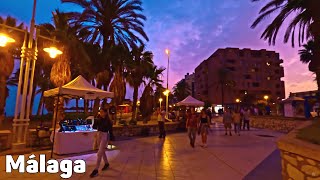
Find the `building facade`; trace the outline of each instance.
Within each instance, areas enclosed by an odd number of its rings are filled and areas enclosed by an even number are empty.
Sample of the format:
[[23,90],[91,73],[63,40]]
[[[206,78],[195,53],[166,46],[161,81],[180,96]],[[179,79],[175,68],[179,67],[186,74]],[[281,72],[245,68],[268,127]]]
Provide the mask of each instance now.
[[195,72],[195,96],[198,100],[205,101],[209,101],[208,92],[208,60],[204,60],[200,65],[196,67]]
[[195,84],[196,98],[203,101],[207,101],[213,104],[234,104],[237,98],[241,101],[249,101],[247,99],[264,100],[264,96],[268,95],[268,101],[276,102],[278,100],[285,99],[285,88],[284,83],[281,79],[284,75],[284,70],[282,66],[283,60],[279,58],[279,53],[272,51],[268,51],[264,49],[260,50],[243,49],[233,48],[228,48],[224,49],[219,49],[212,54],[209,58],[201,63],[195,70]]
[[190,74],[188,72],[185,76],[184,81],[185,79],[185,81],[188,85],[190,89],[191,93],[192,96],[195,97],[195,75],[194,73]]

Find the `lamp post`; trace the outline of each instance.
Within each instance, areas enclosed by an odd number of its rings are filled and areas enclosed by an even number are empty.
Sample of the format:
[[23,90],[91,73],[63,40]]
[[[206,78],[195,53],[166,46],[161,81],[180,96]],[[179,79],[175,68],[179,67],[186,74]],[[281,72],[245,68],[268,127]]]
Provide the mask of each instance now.
[[[18,150],[22,151],[26,146],[26,139],[30,118],[29,120],[31,102],[33,86],[34,74],[38,51],[37,46],[37,41],[38,37],[54,41],[53,39],[47,38],[39,35],[38,31],[35,27],[35,16],[36,4],[37,0],[34,0],[32,13],[32,17],[30,25],[29,38],[28,37],[28,30],[23,30],[2,24],[0,26],[4,27],[4,28],[16,30],[25,33],[24,37],[24,41],[21,50],[21,54],[20,69],[19,80],[17,90],[16,100],[15,111],[13,122],[13,130],[12,149],[16,151]],[[4,47],[8,43],[16,41],[2,33],[0,35],[0,46]],[[58,55],[63,53],[55,47],[51,47],[49,48],[45,48],[44,51],[48,52],[52,58],[56,57]],[[20,94],[22,89],[22,95]],[[31,71],[29,70],[31,66]],[[32,43],[35,42],[35,44]]]
[[167,89],[162,93],[166,96],[166,118],[168,118],[168,105],[169,101],[168,103],[168,98],[170,91],[171,90]]
[[239,108],[239,103],[241,102],[239,98],[238,98],[235,100],[237,104],[237,111]]
[[167,91],[169,89],[168,85],[169,77],[169,61],[170,53],[169,49],[166,49],[165,52],[167,55],[168,60],[167,63]]
[[163,100],[162,98],[159,98],[160,108],[160,112],[161,110],[161,104]]

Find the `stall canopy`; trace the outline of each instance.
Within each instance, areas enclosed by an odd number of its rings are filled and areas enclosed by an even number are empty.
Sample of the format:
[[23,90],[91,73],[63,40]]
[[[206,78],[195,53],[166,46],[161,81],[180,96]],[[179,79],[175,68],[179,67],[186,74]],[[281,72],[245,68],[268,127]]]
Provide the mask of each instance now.
[[281,102],[284,103],[296,101],[306,101],[302,98],[298,97],[290,97],[286,99]]
[[178,106],[195,106],[199,107],[200,106],[204,106],[204,102],[200,101],[196,99],[191,96],[188,96],[188,97],[181,101],[182,102],[177,103]]
[[84,78],[80,75],[78,77],[63,86],[49,90],[45,91],[44,93],[44,97],[48,97],[61,96],[68,98],[76,98],[80,97],[86,99],[97,99],[111,98],[114,96],[113,92],[104,91],[93,86]]

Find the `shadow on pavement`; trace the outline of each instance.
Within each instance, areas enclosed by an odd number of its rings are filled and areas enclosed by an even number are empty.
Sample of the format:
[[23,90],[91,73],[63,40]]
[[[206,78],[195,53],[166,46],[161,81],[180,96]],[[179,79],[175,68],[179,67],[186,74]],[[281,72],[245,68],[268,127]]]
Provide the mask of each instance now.
[[256,179],[263,180],[271,180],[269,179],[276,180],[280,180],[282,179],[281,172],[281,161],[280,152],[277,148],[254,169],[246,176],[245,175],[244,180],[258,180]]

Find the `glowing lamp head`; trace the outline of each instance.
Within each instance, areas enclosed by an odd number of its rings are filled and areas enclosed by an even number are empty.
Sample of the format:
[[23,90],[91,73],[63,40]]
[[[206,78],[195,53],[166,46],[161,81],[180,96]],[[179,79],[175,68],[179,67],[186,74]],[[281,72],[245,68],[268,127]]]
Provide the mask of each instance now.
[[168,90],[166,90],[162,93],[166,96],[168,96],[170,92],[170,90],[166,89]]
[[8,43],[12,43],[16,41],[14,39],[10,37],[5,34],[0,33],[0,47],[5,47]]
[[55,47],[50,47],[48,48],[44,48],[43,50],[48,53],[51,58],[56,58],[57,56],[62,54],[62,51],[61,51]]
[[164,100],[161,98],[159,98],[159,102],[162,102]]
[[266,100],[270,99],[269,98],[269,96],[265,95],[264,98]]
[[239,103],[240,101],[240,99],[236,99],[236,102]]
[[170,53],[169,49],[166,49],[165,52],[168,56]]

